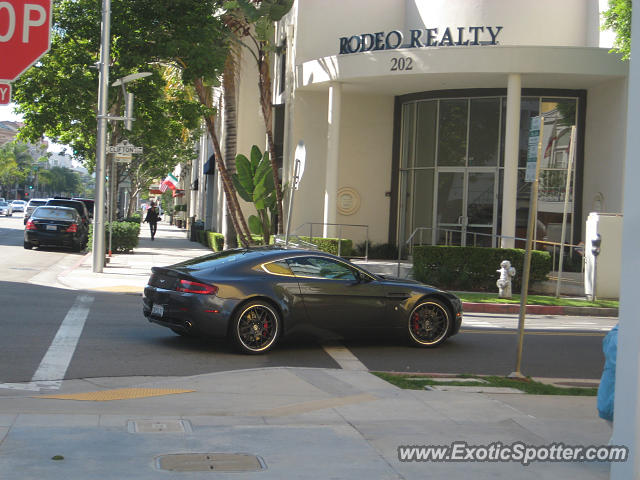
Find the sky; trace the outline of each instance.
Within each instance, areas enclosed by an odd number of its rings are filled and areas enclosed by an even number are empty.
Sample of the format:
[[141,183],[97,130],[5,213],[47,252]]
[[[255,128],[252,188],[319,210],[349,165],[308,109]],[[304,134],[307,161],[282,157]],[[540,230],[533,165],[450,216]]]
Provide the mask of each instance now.
[[[0,121],[22,121],[22,117],[20,115],[13,113],[14,104],[9,105],[0,105]],[[57,144],[49,140],[49,147],[47,151],[57,153],[61,152],[61,150],[67,148],[63,145]]]
[[0,105],[0,121],[21,121],[21,117],[18,115],[13,113],[13,105]]

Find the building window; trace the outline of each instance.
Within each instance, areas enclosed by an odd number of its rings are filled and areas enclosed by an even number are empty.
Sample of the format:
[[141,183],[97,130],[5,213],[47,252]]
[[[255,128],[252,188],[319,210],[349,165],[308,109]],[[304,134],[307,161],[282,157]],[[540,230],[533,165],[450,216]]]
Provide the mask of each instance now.
[[[411,244],[445,244],[475,246],[498,246],[501,227],[506,105],[506,97],[502,95],[481,97],[432,98],[406,101],[401,104],[400,116],[397,203],[396,240],[403,244],[411,238]],[[576,168],[572,171],[569,191],[565,193],[568,165],[571,127],[578,123],[578,97],[522,96],[516,216],[516,237],[525,238],[530,199],[531,184],[524,181],[528,146],[528,134],[531,117],[542,115],[545,120],[543,139],[543,157],[541,161],[536,239],[549,242],[560,242],[565,195],[569,194],[568,238],[574,238],[574,204]],[[538,248],[552,249],[552,245],[539,244]]]

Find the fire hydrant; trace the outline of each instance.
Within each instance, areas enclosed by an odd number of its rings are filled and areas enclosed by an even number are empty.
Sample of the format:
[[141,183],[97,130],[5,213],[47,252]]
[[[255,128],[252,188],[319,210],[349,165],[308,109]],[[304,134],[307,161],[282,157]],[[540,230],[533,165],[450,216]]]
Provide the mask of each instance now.
[[496,283],[499,290],[499,298],[512,299],[512,289],[511,285],[512,283],[511,278],[516,275],[516,271],[514,267],[512,267],[510,261],[506,260],[501,262],[501,268],[496,272],[500,273],[500,277]]

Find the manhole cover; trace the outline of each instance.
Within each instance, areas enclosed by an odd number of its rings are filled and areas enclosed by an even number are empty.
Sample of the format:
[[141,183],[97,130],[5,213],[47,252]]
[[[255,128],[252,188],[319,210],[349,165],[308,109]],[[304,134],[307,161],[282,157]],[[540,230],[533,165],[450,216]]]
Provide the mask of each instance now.
[[185,420],[129,420],[127,426],[129,433],[192,433],[191,424]]
[[260,457],[251,454],[233,453],[192,453],[188,454],[169,454],[156,457],[156,461],[158,469],[180,472],[211,471],[225,471],[229,472],[250,471],[257,471],[266,469],[266,465]]

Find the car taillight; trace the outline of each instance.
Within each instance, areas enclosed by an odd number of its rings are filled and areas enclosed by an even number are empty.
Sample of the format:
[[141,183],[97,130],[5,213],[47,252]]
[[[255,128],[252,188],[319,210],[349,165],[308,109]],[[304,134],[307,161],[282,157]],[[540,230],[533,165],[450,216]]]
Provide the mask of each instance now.
[[203,294],[208,295],[215,295],[219,289],[215,286],[206,284],[187,280],[182,279],[184,280],[180,280],[179,284],[176,290],[180,292],[189,293]]
[[35,225],[32,220],[29,220],[26,225],[26,230],[37,230],[36,226]]
[[73,223],[66,229],[66,232],[70,233],[74,233],[77,232],[77,224]]

